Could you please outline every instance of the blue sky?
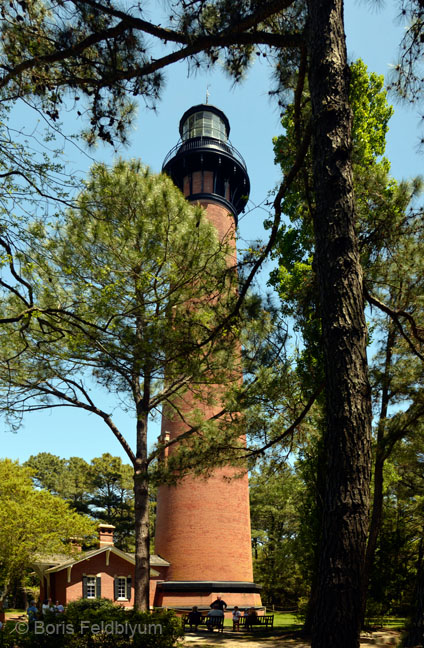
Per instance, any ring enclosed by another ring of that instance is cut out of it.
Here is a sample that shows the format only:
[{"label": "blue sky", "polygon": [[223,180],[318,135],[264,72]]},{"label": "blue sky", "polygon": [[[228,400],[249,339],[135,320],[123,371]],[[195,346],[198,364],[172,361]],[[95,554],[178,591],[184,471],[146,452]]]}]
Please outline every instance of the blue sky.
[{"label": "blue sky", "polygon": [[[262,223],[267,214],[262,204],[279,179],[279,171],[273,162],[272,137],[281,133],[279,112],[275,104],[268,98],[269,76],[266,60],[258,60],[249,72],[245,81],[236,86],[218,69],[207,75],[201,72],[194,76],[188,76],[186,64],[180,64],[166,71],[167,83],[156,112],[146,109],[140,104],[137,126],[130,136],[130,146],[120,151],[122,158],[139,157],[155,171],[159,172],[165,155],[179,140],[178,126],[181,115],[192,105],[204,102],[207,86],[210,94],[209,102],[221,108],[229,118],[231,126],[230,140],[242,154],[247,164],[251,182],[251,201],[246,214],[241,217],[239,225],[239,250],[247,245],[247,241],[263,237]],[[106,452],[126,458],[125,454],[105,424],[93,415],[67,408],[59,408],[26,416],[19,431],[11,434],[0,421],[0,455],[24,461],[32,454],[44,451],[66,457],[77,455],[89,460]],[[386,76],[396,59],[397,49],[402,33],[402,26],[396,19],[393,3],[377,11],[373,2],[348,0],[345,12],[348,53],[350,59],[362,58],[370,70]],[[419,119],[416,109],[402,106],[394,102],[395,114],[390,123],[386,155],[391,160],[393,176],[399,179],[417,175],[422,169],[422,158],[417,151],[418,136],[417,127]],[[134,423],[130,417],[115,407],[113,417],[129,441],[134,446]],[[89,159],[75,150],[69,153],[76,168],[85,169],[89,167]],[[115,154],[109,149],[100,148],[93,156],[111,164]],[[107,394],[95,392],[102,407],[112,410],[113,404]],[[69,131],[75,130],[74,114],[70,113],[63,122]],[[152,423],[150,436],[152,443],[158,431],[158,424]]]}]

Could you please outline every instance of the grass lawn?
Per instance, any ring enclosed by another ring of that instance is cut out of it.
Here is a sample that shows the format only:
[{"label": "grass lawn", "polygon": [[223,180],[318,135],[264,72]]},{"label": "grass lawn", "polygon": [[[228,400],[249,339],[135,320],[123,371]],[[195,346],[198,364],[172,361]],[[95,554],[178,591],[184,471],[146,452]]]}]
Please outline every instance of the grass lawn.
[{"label": "grass lawn", "polygon": [[[302,624],[294,613],[280,613],[276,612],[274,615],[274,627],[283,628],[288,631],[292,630],[296,630],[302,628]],[[273,614],[271,610],[268,614]]]},{"label": "grass lawn", "polygon": [[26,614],[26,610],[22,609],[18,609],[8,608],[5,611],[4,609],[6,620],[11,616],[14,616]]},{"label": "grass lawn", "polygon": [[404,628],[407,622],[407,618],[395,617],[388,617],[384,619],[384,623],[385,627],[400,629]]},{"label": "grass lawn", "polygon": [[[268,614],[274,614],[274,628],[288,632],[296,631],[302,629],[302,623],[294,613],[285,613],[273,612],[269,609]],[[386,617],[382,619],[371,619],[371,625],[375,628],[397,629],[402,630],[405,626],[407,619],[400,617]],[[225,619],[225,628],[232,627],[232,619]],[[259,627],[252,632],[260,632]],[[263,633],[267,633],[267,629],[263,629]]]},{"label": "grass lawn", "polygon": [[377,619],[367,619],[368,624],[372,627],[381,628],[379,627],[390,629],[397,629],[401,630],[405,628],[407,622],[407,618],[397,617],[385,617],[381,619],[375,618]]}]

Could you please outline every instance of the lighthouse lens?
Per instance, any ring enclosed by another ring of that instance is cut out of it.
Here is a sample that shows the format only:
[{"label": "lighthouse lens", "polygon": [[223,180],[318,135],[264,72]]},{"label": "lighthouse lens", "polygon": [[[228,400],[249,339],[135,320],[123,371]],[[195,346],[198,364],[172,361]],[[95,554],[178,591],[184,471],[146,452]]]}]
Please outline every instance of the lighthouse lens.
[{"label": "lighthouse lens", "polygon": [[223,121],[218,116],[211,112],[207,111],[200,111],[189,116],[183,126],[183,132],[182,139],[184,140],[196,137],[211,137],[223,141],[227,140],[225,125]]}]

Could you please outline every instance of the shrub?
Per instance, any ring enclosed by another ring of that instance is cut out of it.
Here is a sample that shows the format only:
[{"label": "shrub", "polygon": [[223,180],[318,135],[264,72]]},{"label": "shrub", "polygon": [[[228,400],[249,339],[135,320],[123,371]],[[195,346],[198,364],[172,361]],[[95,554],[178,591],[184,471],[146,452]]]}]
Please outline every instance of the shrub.
[{"label": "shrub", "polygon": [[305,596],[299,598],[297,608],[296,616],[298,623],[304,623],[307,615],[307,612],[309,604],[309,597]]},{"label": "shrub", "polygon": [[3,648],[135,648],[173,648],[178,640],[183,634],[181,623],[174,613],[169,611],[140,612],[128,611],[105,599],[91,601],[83,600],[70,604],[63,614],[50,613],[28,633],[18,634],[23,627],[15,628],[15,623],[10,623],[3,634]]},{"label": "shrub", "polygon": [[369,628],[376,627],[382,627],[384,623],[384,617],[387,612],[387,609],[384,603],[376,601],[372,597],[368,597],[367,602],[365,618],[364,622],[364,626]]}]

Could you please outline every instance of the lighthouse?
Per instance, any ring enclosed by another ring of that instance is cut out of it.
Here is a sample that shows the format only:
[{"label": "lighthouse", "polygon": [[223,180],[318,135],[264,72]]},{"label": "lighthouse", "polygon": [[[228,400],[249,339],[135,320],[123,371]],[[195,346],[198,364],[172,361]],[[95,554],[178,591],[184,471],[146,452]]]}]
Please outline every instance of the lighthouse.
[{"label": "lighthouse", "polygon": [[[234,605],[241,607],[260,606],[260,589],[253,581],[248,480],[247,469],[240,477],[240,469],[229,466],[216,469],[208,479],[186,476],[175,485],[163,485],[158,489],[155,547],[155,552],[170,563],[167,580],[157,584],[155,604],[172,608],[187,609],[194,605],[207,609],[219,594],[230,608]],[[242,156],[229,142],[230,124],[225,114],[217,107],[207,104],[199,104],[188,109],[181,118],[179,127],[180,141],[167,155],[163,164],[163,171],[168,174],[189,201],[203,206],[220,239],[231,242],[233,262],[236,257],[236,228],[238,215],[244,209],[249,196],[250,184],[246,166]],[[163,441],[174,440],[187,429],[182,421],[170,420],[163,414],[161,436]],[[220,404],[213,406],[205,404],[203,410],[206,420],[221,410]]]}]

